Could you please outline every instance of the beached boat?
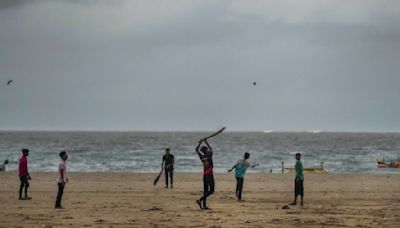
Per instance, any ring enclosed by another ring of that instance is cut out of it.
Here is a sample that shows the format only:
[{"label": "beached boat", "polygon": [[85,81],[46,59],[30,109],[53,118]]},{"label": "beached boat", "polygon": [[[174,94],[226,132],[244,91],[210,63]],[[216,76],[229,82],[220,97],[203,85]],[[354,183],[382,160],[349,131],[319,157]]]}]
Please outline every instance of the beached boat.
[{"label": "beached boat", "polygon": [[[328,172],[324,169],[323,164],[324,164],[322,161],[320,167],[307,167],[303,168],[303,172],[310,173],[324,173]],[[282,161],[282,169],[283,167],[282,174],[284,169],[284,172],[289,173],[293,173],[295,172],[295,168],[284,168],[284,164]]]},{"label": "beached boat", "polygon": [[399,158],[394,162],[386,163],[383,158],[383,160],[377,160],[377,164],[376,162],[377,168],[400,168],[400,158]]},{"label": "beached boat", "polygon": [[[324,173],[328,172],[323,168],[319,167],[309,167],[307,168],[303,168],[303,172],[310,173]],[[295,172],[295,168],[285,168],[285,172],[295,173],[293,172]]]}]

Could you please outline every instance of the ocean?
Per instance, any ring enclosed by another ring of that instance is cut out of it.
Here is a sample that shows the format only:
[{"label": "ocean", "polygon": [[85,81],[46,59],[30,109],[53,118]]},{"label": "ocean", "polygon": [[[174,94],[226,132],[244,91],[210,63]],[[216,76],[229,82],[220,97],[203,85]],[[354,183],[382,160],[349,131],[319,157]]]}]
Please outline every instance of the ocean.
[{"label": "ocean", "polygon": [[[51,172],[56,171],[59,161],[59,151],[66,150],[70,156],[68,163],[69,171],[92,172],[159,172],[162,156],[166,147],[171,148],[171,152],[175,157],[175,172],[201,172],[202,166],[195,152],[195,148],[199,139],[208,135],[210,132],[41,132],[15,132],[1,131],[0,136],[0,163],[7,159],[11,162],[7,167],[8,171],[18,170],[18,159],[21,154],[21,148],[30,148],[29,165],[30,171],[42,171]],[[282,160],[286,167],[294,167],[294,154],[298,152],[302,153],[302,160],[305,167],[320,167],[320,162],[324,162],[324,166],[328,172],[338,173],[355,172],[380,173],[400,173],[400,169],[376,169],[376,160],[383,158],[387,161],[394,160],[400,156],[400,133],[353,133],[300,132],[225,132],[209,140],[214,150],[214,164],[216,172],[226,172],[247,150],[251,155],[249,161],[253,163],[258,163],[259,166],[247,172],[280,173]]]}]

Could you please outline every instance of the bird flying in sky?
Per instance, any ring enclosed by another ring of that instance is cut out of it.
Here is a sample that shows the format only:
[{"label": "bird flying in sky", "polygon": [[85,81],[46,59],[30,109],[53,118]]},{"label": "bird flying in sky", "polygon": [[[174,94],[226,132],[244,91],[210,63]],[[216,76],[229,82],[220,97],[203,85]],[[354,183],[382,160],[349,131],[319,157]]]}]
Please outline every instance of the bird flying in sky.
[{"label": "bird flying in sky", "polygon": [[7,85],[10,85],[13,81],[14,80],[9,80],[7,83]]}]

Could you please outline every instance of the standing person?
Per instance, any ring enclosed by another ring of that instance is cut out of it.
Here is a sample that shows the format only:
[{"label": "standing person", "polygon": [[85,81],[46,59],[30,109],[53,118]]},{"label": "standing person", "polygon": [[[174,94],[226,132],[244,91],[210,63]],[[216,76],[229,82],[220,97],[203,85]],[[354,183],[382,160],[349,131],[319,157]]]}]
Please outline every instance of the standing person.
[{"label": "standing person", "polygon": [[[27,149],[22,149],[22,155],[19,160],[19,176],[21,184],[20,183],[19,196],[19,200],[29,200],[33,198],[29,197],[28,198],[27,191],[29,187],[29,180],[31,180],[30,173],[29,175],[28,168],[28,162],[29,150]],[[22,192],[24,188],[24,193],[25,197],[22,197]]]},{"label": "standing person", "polygon": [[173,188],[173,173],[174,157],[175,156],[170,153],[170,148],[166,148],[165,153],[163,156],[162,161],[161,168],[163,169],[164,167],[165,179],[165,184],[166,184],[165,188],[168,188],[168,177],[170,177],[170,181],[171,189]]},{"label": "standing person", "polygon": [[249,159],[250,155],[248,152],[245,152],[244,157],[244,159],[240,159],[228,172],[231,172],[234,168],[235,170],[235,176],[237,181],[236,190],[236,196],[239,202],[240,200],[241,202],[241,197],[242,193],[244,178],[247,168],[251,167],[252,168],[256,167],[258,164],[251,165],[247,160]]},{"label": "standing person", "polygon": [[296,205],[297,203],[297,198],[299,194],[301,197],[301,203],[299,204],[303,205],[304,190],[303,181],[304,183],[303,165],[300,159],[301,159],[301,155],[300,153],[296,153],[295,158],[296,158],[295,173],[296,171],[295,182],[295,195],[293,203],[289,204],[292,205]]},{"label": "standing person", "polygon": [[0,165],[0,171],[4,171],[5,173],[6,169],[6,165],[8,164],[8,160],[5,160],[3,164]]},{"label": "standing person", "polygon": [[[195,202],[199,205],[200,209],[209,209],[207,206],[206,201],[209,196],[214,193],[215,186],[213,174],[213,162],[212,158],[213,154],[213,151],[207,140],[203,139],[201,141],[200,139],[198,146],[196,147],[196,151],[203,165],[203,183],[204,187],[203,196]],[[202,146],[200,149],[200,147],[203,141],[206,145],[207,146]]]},{"label": "standing person", "polygon": [[58,191],[55,206],[56,209],[62,209],[61,202],[65,185],[67,183],[68,183],[67,173],[67,169],[66,162],[68,158],[68,155],[66,151],[62,151],[59,155],[61,158],[60,164],[59,165],[57,181],[58,187]]}]

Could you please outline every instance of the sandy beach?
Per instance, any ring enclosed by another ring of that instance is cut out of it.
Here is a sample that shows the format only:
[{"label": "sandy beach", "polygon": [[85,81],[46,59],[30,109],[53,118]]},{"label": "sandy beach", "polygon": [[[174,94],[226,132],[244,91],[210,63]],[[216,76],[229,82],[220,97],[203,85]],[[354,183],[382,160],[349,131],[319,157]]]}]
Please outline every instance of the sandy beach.
[{"label": "sandy beach", "polygon": [[216,193],[209,198],[208,203],[212,210],[201,211],[194,201],[201,195],[202,183],[202,174],[176,174],[174,189],[164,189],[164,178],[161,179],[157,187],[153,187],[153,180],[156,174],[106,173],[69,173],[70,183],[66,186],[63,201],[64,210],[53,209],[56,195],[55,173],[32,173],[30,196],[34,199],[22,201],[17,200],[17,192],[19,185],[19,180],[15,172],[0,173],[0,227],[198,227],[292,227],[296,226],[309,227],[347,226],[368,227],[400,227],[400,175],[392,174],[305,174],[305,206],[292,206],[285,210],[280,207],[293,200],[293,174],[247,174],[244,187],[243,202],[237,202],[234,196],[235,179],[232,174],[215,174]]}]

